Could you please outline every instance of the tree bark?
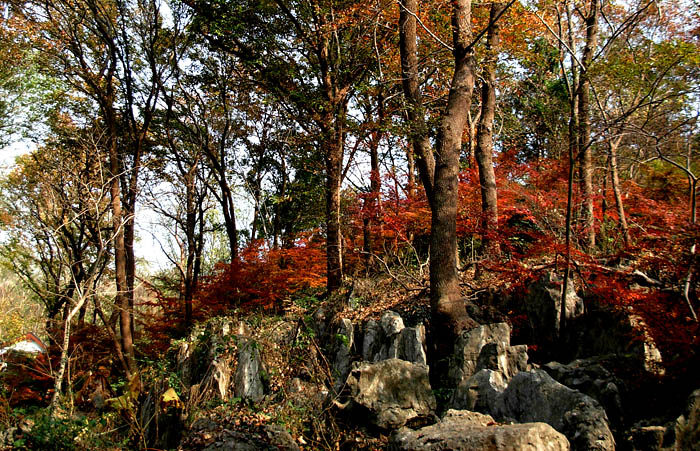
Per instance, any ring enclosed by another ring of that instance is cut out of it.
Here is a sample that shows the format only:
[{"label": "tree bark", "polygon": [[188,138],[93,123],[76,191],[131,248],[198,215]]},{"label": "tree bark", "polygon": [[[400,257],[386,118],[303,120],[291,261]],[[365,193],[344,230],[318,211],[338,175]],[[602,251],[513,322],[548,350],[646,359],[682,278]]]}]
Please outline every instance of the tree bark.
[{"label": "tree bark", "polygon": [[616,205],[619,221],[620,229],[623,235],[624,242],[625,246],[630,246],[631,242],[630,236],[623,203],[619,177],[619,174],[617,160],[617,150],[620,139],[618,139],[613,142],[609,142],[610,163],[612,187]]},{"label": "tree bark", "polygon": [[327,288],[330,293],[341,287],[343,273],[342,250],[340,221],[340,193],[342,173],[343,153],[343,137],[337,126],[332,129],[326,131],[325,153],[326,157],[326,228],[327,240],[326,244],[327,260]]},{"label": "tree bark", "polygon": [[409,0],[400,5],[400,45],[404,94],[407,101],[410,135],[417,154],[421,179],[425,188],[431,210],[430,269],[430,288],[432,343],[434,348],[433,361],[440,366],[445,365],[451,352],[454,341],[462,329],[474,325],[468,316],[461,296],[456,258],[457,246],[456,221],[458,206],[458,181],[460,152],[467,114],[470,108],[474,81],[474,63],[473,50],[470,45],[471,33],[471,0],[457,0],[452,3],[452,16],[454,71],[448,98],[448,104],[441,118],[438,134],[436,151],[433,157],[424,117],[421,96],[418,86],[418,77],[416,21],[417,3],[413,0]]},{"label": "tree bark", "polygon": [[590,252],[595,248],[596,238],[594,219],[593,176],[590,105],[590,77],[589,72],[598,39],[598,0],[589,0],[588,15],[584,19],[586,26],[586,38],[581,62],[583,66],[580,74],[578,92],[578,116],[579,124],[578,128],[580,185],[583,198],[583,204],[581,216],[585,239],[585,246]]},{"label": "tree bark", "polygon": [[112,212],[112,221],[114,237],[114,251],[116,292],[115,303],[119,312],[119,321],[121,334],[120,342],[126,365],[128,376],[136,371],[135,356],[133,345],[133,336],[127,280],[127,258],[125,242],[125,233],[123,217],[120,184],[120,170],[119,155],[117,147],[116,113],[107,109],[106,119],[109,130],[109,140],[108,149],[111,181],[110,186],[110,192]]},{"label": "tree bark", "polygon": [[477,144],[474,152],[479,171],[480,187],[482,203],[482,216],[483,238],[485,253],[488,257],[495,257],[499,255],[500,251],[498,243],[495,239],[498,227],[497,189],[495,173],[492,160],[493,150],[493,126],[496,104],[495,86],[496,76],[496,64],[499,42],[499,24],[496,20],[501,14],[505,8],[505,4],[493,2],[491,6],[490,15],[490,24],[487,37],[487,54],[484,69],[484,80],[481,93],[482,108],[477,130]]}]

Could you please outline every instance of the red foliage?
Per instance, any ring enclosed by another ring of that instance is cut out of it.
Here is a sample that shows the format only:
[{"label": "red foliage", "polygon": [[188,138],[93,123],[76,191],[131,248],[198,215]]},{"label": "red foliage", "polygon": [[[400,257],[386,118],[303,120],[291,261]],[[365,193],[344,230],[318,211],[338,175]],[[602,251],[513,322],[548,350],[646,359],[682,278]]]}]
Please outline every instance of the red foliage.
[{"label": "red foliage", "polygon": [[325,285],[325,271],[326,267],[325,254],[322,244],[314,240],[304,239],[298,241],[293,248],[270,249],[263,242],[259,241],[249,244],[240,254],[240,259],[229,264],[219,264],[215,275],[205,278],[194,303],[194,308],[210,314],[222,313],[234,308],[245,309],[277,309],[281,307],[281,301],[292,294],[303,289],[321,287]]}]

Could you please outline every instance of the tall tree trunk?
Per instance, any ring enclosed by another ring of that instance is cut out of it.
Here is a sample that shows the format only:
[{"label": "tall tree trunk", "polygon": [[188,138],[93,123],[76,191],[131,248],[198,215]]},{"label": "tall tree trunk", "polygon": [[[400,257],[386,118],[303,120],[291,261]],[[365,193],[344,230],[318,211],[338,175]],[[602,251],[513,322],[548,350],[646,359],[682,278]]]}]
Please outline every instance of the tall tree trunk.
[{"label": "tall tree trunk", "polygon": [[125,242],[125,230],[123,217],[120,184],[120,165],[117,144],[116,114],[112,112],[106,116],[109,129],[109,160],[111,176],[110,191],[112,214],[112,221],[114,237],[114,248],[116,295],[115,301],[119,314],[119,320],[121,335],[119,339],[127,368],[127,377],[136,372],[135,355],[133,345],[133,335],[128,292],[127,273],[127,256]]},{"label": "tall tree trunk", "polygon": [[236,222],[235,206],[233,202],[233,196],[226,180],[225,170],[222,169],[217,176],[220,189],[221,190],[220,201],[224,218],[224,223],[229,243],[229,246],[231,262],[237,260],[238,256],[238,232]]},{"label": "tall tree trunk", "polygon": [[327,240],[326,244],[327,260],[327,288],[329,293],[337,290],[341,286],[343,273],[342,248],[340,222],[340,194],[343,158],[343,135],[338,118],[330,119],[330,124],[335,123],[335,127],[326,131],[325,153],[326,171],[326,228]]},{"label": "tall tree trunk", "polygon": [[617,149],[619,145],[620,137],[614,141],[609,141],[609,151],[611,175],[612,186],[619,220],[620,229],[623,235],[624,242],[625,246],[630,246],[631,241],[622,198],[617,160]]},{"label": "tall tree trunk", "polygon": [[384,97],[381,92],[376,96],[377,104],[377,115],[376,122],[372,120],[372,105],[368,97],[365,113],[369,121],[374,122],[373,129],[370,136],[369,146],[370,164],[370,192],[363,204],[364,213],[363,216],[363,249],[365,253],[365,260],[368,268],[372,259],[372,233],[371,228],[376,221],[378,216],[381,203],[381,184],[379,162],[379,147],[383,134],[382,128],[385,120]]},{"label": "tall tree trunk", "polygon": [[596,239],[594,219],[593,176],[590,105],[590,77],[589,73],[598,39],[598,0],[589,0],[588,13],[584,18],[586,26],[586,39],[581,62],[583,66],[580,75],[578,92],[579,128],[578,132],[579,146],[579,164],[581,189],[583,197],[582,220],[585,238],[585,244],[590,252],[595,248]]},{"label": "tall tree trunk", "polygon": [[496,64],[499,42],[499,23],[496,19],[500,16],[505,8],[505,4],[493,2],[491,6],[487,42],[487,55],[484,67],[484,78],[481,95],[482,109],[477,131],[477,143],[475,151],[475,156],[479,171],[480,186],[482,203],[483,226],[484,234],[483,239],[487,256],[494,257],[499,254],[499,244],[494,239],[498,226],[497,190],[495,173],[492,160],[493,150],[493,126],[496,103],[495,87],[496,73]]},{"label": "tall tree trunk", "polygon": [[[470,109],[474,80],[474,63],[473,52],[470,46],[471,32],[471,0],[457,0],[452,3],[452,16],[454,71],[448,98],[448,105],[441,118],[434,158],[427,133],[418,81],[416,19],[417,5],[415,0],[409,0],[400,5],[400,45],[404,94],[407,100],[412,140],[417,153],[420,172],[432,212],[431,225],[430,254],[431,339],[434,350],[431,354],[433,363],[442,368],[451,354],[454,341],[463,328],[472,326],[473,322],[468,316],[461,296],[456,256],[457,248],[456,220],[458,205],[458,179],[460,151],[467,113]],[[435,376],[440,372],[436,367]]]},{"label": "tall tree trunk", "polygon": [[415,197],[415,186],[416,182],[415,177],[415,160],[414,156],[415,154],[413,144],[409,143],[406,150],[407,158],[407,173],[408,177],[407,182],[407,193],[409,198],[412,199]]},{"label": "tall tree trunk", "polygon": [[283,203],[286,195],[287,182],[287,178],[286,155],[282,154],[280,157],[281,161],[281,172],[282,180],[277,193],[277,197],[278,201],[275,203],[274,210],[273,233],[273,248],[278,249],[280,245],[281,226],[282,218],[281,219],[282,211],[282,201]]}]

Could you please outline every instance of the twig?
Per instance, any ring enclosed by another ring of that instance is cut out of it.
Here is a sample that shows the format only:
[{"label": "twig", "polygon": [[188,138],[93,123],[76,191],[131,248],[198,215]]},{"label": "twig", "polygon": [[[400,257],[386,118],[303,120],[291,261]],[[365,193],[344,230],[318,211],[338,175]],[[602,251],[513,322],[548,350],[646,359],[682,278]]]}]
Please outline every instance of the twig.
[{"label": "twig", "polygon": [[385,260],[373,253],[364,251],[360,251],[361,254],[369,255],[372,256],[382,263],[388,275],[394,280],[400,284],[402,288],[408,291],[421,291],[423,288],[412,288],[408,286],[401,280],[397,276],[393,274]]}]

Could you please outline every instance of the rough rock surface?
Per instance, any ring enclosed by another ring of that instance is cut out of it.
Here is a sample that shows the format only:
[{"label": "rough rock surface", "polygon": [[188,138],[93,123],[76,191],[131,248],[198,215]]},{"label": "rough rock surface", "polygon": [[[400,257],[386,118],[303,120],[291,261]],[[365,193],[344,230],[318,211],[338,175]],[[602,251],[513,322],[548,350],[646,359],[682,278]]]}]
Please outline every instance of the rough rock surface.
[{"label": "rough rock surface", "polygon": [[[546,272],[541,279],[531,286],[528,294],[522,301],[522,306],[528,317],[531,332],[535,342],[548,341],[559,335],[561,302],[561,295],[563,280],[553,272]],[[584,314],[584,302],[576,293],[573,284],[569,282],[566,297],[566,318],[571,319]]]},{"label": "rough rock surface", "polygon": [[391,438],[390,449],[397,450],[446,450],[479,451],[483,450],[524,451],[540,451],[569,450],[568,440],[561,434],[545,423],[535,423],[504,425],[495,425],[492,417],[474,412],[450,410],[442,420],[436,424],[414,431],[407,428],[402,428]]},{"label": "rough rock surface", "polygon": [[433,417],[436,406],[436,401],[430,386],[427,366],[396,359],[389,359],[377,363],[363,362],[355,362],[347,381],[347,386],[350,392],[348,404],[348,408],[369,414],[368,420],[375,425],[384,429],[397,429],[412,420]]},{"label": "rough rock surface", "polygon": [[415,363],[426,364],[427,360],[425,350],[425,331],[422,325],[415,327],[405,327],[402,318],[396,312],[388,311],[381,317],[380,321],[370,320],[365,324],[362,346],[362,356],[365,361],[376,362],[388,359],[397,358]]},{"label": "rough rock surface", "polygon": [[610,421],[617,426],[623,424],[623,413],[622,398],[619,386],[623,383],[595,359],[577,359],[565,365],[557,362],[551,362],[540,367],[554,379],[565,386],[579,391],[595,399],[603,406]]},{"label": "rough rock surface", "polygon": [[501,372],[486,369],[482,369],[461,383],[455,390],[450,401],[449,406],[454,409],[461,409],[485,413],[491,412],[495,411],[499,399],[506,387],[506,382]]},{"label": "rough rock surface", "polygon": [[684,414],[676,420],[676,425],[675,430],[676,440],[675,449],[682,450],[689,450],[696,451],[700,450],[700,388],[691,394],[688,401]]},{"label": "rough rock surface", "polygon": [[454,385],[459,385],[462,381],[467,379],[473,375],[476,371],[478,358],[482,349],[486,344],[493,343],[500,345],[504,349],[508,347],[510,343],[510,328],[507,323],[496,323],[479,326],[470,330],[464,331],[456,341],[454,349],[454,361],[450,367],[448,376],[452,381]]},{"label": "rough rock surface", "polygon": [[339,324],[334,342],[334,349],[335,357],[333,363],[333,367],[335,379],[334,389],[337,391],[341,388],[347,378],[351,368],[352,357],[354,344],[354,327],[350,319],[342,319]]},{"label": "rough rock surface", "polygon": [[568,437],[573,450],[615,450],[615,442],[609,427],[606,413],[599,403],[592,398],[558,383],[543,370],[532,370],[518,373],[511,381],[499,399],[495,417],[502,419],[513,419],[519,422],[545,422]]},{"label": "rough rock surface", "polygon": [[264,397],[264,387],[263,376],[265,372],[263,368],[263,364],[260,356],[259,347],[253,339],[245,337],[240,337],[238,341],[238,362],[236,367],[234,391],[236,397],[250,400],[254,402],[259,402]]},{"label": "rough rock surface", "polygon": [[495,323],[480,326],[462,333],[455,344],[453,361],[450,366],[448,375],[454,386],[459,386],[465,384],[467,379],[482,369],[488,369],[500,372],[506,382],[520,371],[524,371],[528,369],[527,345],[510,346],[510,326],[506,323]]},{"label": "rough rock surface", "polygon": [[566,335],[567,346],[571,359],[578,358],[588,358],[593,356],[616,355],[634,358],[641,369],[653,375],[662,375],[664,371],[662,364],[662,356],[653,338],[647,331],[647,326],[639,316],[624,308],[616,308],[591,302],[588,306],[586,314],[571,322]]},{"label": "rough rock surface", "polygon": [[298,451],[299,448],[287,431],[282,427],[274,425],[268,425],[263,427],[262,431],[255,434],[238,431],[224,430],[223,432],[212,439],[210,444],[202,449],[208,451],[224,450],[229,451],[256,451],[260,450],[269,451]]}]

